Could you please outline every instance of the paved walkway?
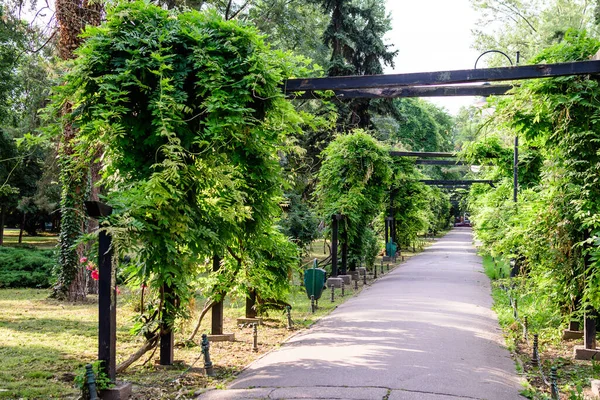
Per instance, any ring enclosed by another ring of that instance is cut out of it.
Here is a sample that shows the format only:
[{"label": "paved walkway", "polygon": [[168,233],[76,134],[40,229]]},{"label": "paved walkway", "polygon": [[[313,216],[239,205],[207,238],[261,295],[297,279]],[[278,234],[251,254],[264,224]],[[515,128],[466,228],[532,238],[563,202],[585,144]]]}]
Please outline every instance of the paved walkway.
[{"label": "paved walkway", "polygon": [[378,280],[358,296],[347,301],[312,328],[294,337],[278,350],[253,363],[225,390],[216,390],[205,393],[199,398],[205,400],[244,399],[363,399],[394,400],[417,399],[427,400],[466,399],[523,399],[518,395],[520,387],[514,364],[505,348],[495,314],[490,309],[491,303],[489,280],[482,271],[481,260],[475,253],[470,228],[456,228],[429,248]]}]

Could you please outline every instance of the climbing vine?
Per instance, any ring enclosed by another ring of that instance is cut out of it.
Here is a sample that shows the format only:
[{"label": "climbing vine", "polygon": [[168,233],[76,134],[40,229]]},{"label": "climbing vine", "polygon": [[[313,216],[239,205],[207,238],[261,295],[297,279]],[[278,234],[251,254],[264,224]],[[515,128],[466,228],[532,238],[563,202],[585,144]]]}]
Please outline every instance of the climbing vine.
[{"label": "climbing vine", "polygon": [[[552,298],[566,316],[589,307],[600,308],[600,269],[598,264],[600,224],[598,217],[600,210],[600,185],[597,180],[600,158],[598,154],[600,106],[599,102],[600,88],[596,78],[588,76],[569,76],[527,82],[513,90],[513,97],[498,101],[496,121],[504,128],[519,136],[530,149],[529,153],[520,158],[519,165],[524,167],[523,184],[517,205],[511,203],[512,185],[507,176],[494,190],[474,189],[471,194],[474,214],[478,236],[495,255],[516,258],[521,262],[522,272],[527,273],[534,283],[533,290]],[[585,60],[598,51],[600,42],[590,37],[583,31],[569,30],[561,42],[548,48],[532,59],[532,63],[552,63]]]},{"label": "climbing vine", "polygon": [[348,258],[351,266],[355,266],[363,260],[372,263],[379,248],[373,230],[373,221],[382,209],[382,203],[390,182],[391,172],[389,166],[391,162],[388,152],[372,136],[361,130],[355,130],[350,134],[337,136],[323,152],[323,162],[319,173],[316,194],[319,204],[320,213],[325,221],[330,221],[333,214],[341,214],[346,217],[340,228],[340,235],[347,233],[349,249]]},{"label": "climbing vine", "polygon": [[279,158],[294,148],[287,135],[299,130],[300,124],[319,123],[311,115],[297,112],[285,99],[280,88],[282,81],[289,76],[306,74],[306,61],[269,48],[253,28],[225,20],[214,13],[168,11],[144,2],[131,2],[109,9],[103,26],[87,28],[86,39],[55,97],[54,106],[57,110],[68,101],[74,110],[63,118],[79,129],[75,149],[78,158],[90,162],[98,162],[94,149],[105,149],[100,157],[103,165],[101,184],[107,192],[105,199],[115,210],[104,226],[113,234],[116,253],[132,257],[127,269],[133,282],[147,286],[159,296],[158,308],[147,310],[147,317],[141,319],[155,333],[171,330],[176,318],[187,316],[186,305],[193,291],[193,282],[201,270],[208,270],[213,255],[225,256],[225,264],[237,268],[222,268],[212,292],[220,296],[245,274],[237,273],[242,265],[249,278],[261,275],[254,270],[262,269],[272,286],[255,284],[273,298],[286,291],[288,269],[296,262],[297,249],[282,235],[274,232],[285,181]]}]

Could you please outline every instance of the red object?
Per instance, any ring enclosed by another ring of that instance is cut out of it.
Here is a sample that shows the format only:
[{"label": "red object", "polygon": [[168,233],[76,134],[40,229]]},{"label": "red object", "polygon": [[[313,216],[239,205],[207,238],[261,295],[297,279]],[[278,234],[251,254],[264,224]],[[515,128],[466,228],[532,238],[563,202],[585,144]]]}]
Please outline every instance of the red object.
[{"label": "red object", "polygon": [[97,280],[99,280],[99,275],[98,271],[94,269],[93,271],[92,269],[91,275],[92,279]]},{"label": "red object", "polygon": [[88,259],[87,257],[81,257],[79,261],[81,262],[79,263],[85,263],[89,260]]}]

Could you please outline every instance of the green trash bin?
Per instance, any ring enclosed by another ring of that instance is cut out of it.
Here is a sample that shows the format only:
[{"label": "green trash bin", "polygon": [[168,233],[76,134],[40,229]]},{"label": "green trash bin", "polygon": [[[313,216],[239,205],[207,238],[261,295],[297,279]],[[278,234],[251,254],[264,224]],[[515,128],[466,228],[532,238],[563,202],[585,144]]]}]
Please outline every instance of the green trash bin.
[{"label": "green trash bin", "polygon": [[386,246],[386,255],[391,258],[395,258],[397,250],[397,246],[395,242],[389,241]]},{"label": "green trash bin", "polygon": [[304,272],[304,284],[309,300],[313,295],[315,300],[317,300],[321,297],[325,283],[326,270],[321,268],[317,268],[317,260],[315,259],[312,269],[309,269]]}]

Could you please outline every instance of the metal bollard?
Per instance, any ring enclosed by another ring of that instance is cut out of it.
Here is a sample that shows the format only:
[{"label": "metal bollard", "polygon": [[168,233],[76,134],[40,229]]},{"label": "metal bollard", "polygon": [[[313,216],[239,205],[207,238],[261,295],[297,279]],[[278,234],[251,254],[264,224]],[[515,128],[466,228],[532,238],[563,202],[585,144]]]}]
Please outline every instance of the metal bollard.
[{"label": "metal bollard", "polygon": [[314,295],[311,295],[311,311],[314,315],[315,311],[315,300]]},{"label": "metal bollard", "polygon": [[532,366],[537,367],[535,366],[539,366],[538,361],[539,356],[538,351],[538,334],[534,334],[533,343],[532,363]]},{"label": "metal bollard", "polygon": [[550,376],[551,384],[551,398],[554,400],[558,400],[560,399],[559,390],[557,384],[557,367],[552,365],[551,370]]},{"label": "metal bollard", "polygon": [[385,274],[384,273],[384,267],[383,262],[382,260],[381,267],[381,275]]},{"label": "metal bollard", "polygon": [[358,276],[357,279],[354,280],[354,289],[357,290],[358,290]]},{"label": "metal bollard", "polygon": [[209,351],[210,345],[207,334],[202,334],[201,349],[202,352],[204,356],[204,367],[206,375],[210,377],[214,377],[215,375],[213,367],[213,364],[210,358],[210,354]]},{"label": "metal bollard", "polygon": [[91,364],[87,364],[85,367],[86,371],[85,375],[86,377],[86,382],[88,393],[89,391],[90,400],[99,400],[96,387],[96,382],[94,373]]},{"label": "metal bollard", "polygon": [[289,306],[286,306],[287,318],[287,328],[288,330],[292,330],[293,328],[293,323],[291,315],[291,306],[287,305]]},{"label": "metal bollard", "polygon": [[366,285],[367,283],[366,271],[365,269],[365,274],[363,276],[363,285]]},{"label": "metal bollard", "polygon": [[252,351],[257,352],[258,352],[258,325],[257,323],[253,323],[253,346]]},{"label": "metal bollard", "polygon": [[377,279],[377,270],[376,266],[372,266],[374,267],[374,275],[373,279]]},{"label": "metal bollard", "polygon": [[333,283],[331,286],[331,302],[334,302],[335,300],[335,286]]},{"label": "metal bollard", "polygon": [[345,295],[345,284],[343,280],[341,283],[341,297],[344,297]]},{"label": "metal bollard", "polygon": [[388,262],[387,267],[387,272],[391,271],[390,270],[390,265]]},{"label": "metal bollard", "polygon": [[515,297],[513,304],[513,313],[514,319],[518,319],[518,301]]}]

